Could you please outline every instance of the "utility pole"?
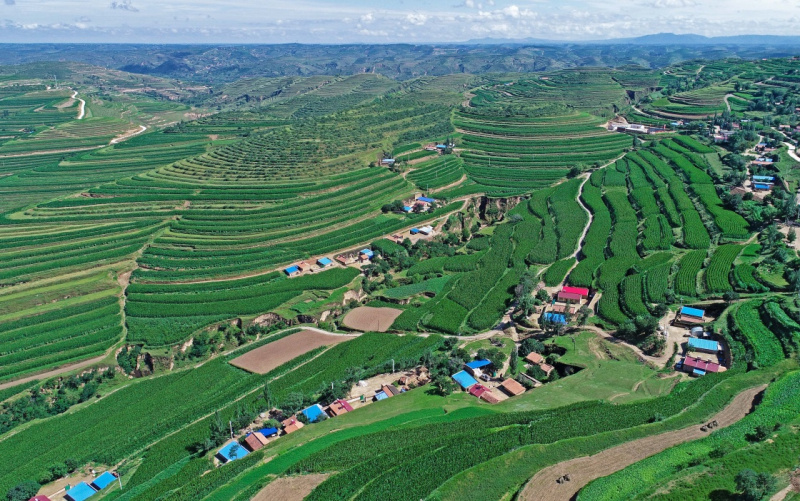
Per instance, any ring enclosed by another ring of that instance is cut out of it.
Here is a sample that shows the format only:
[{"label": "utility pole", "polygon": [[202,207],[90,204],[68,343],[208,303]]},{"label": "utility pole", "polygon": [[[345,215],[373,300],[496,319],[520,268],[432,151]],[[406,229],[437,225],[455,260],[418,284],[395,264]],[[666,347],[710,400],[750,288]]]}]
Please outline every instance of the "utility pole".
[{"label": "utility pole", "polygon": [[123,488],[121,481],[121,476],[118,471],[115,471],[115,472],[117,476],[120,488],[121,491]]},{"label": "utility pole", "polygon": [[234,435],[232,429],[232,421],[229,421],[229,425],[230,429],[231,438],[234,438]]},{"label": "utility pole", "polygon": [[396,360],[392,359],[392,373],[396,372],[395,371],[395,361]]}]

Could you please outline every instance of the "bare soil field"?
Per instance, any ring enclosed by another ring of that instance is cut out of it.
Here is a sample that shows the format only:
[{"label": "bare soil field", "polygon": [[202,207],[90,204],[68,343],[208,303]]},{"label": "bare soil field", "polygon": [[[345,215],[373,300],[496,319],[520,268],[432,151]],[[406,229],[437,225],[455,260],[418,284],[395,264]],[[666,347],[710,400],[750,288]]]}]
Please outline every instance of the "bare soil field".
[{"label": "bare soil field", "polygon": [[403,310],[385,307],[376,308],[363,306],[350,311],[344,316],[343,323],[347,328],[363,331],[386,332]]},{"label": "bare soil field", "polygon": [[[689,441],[703,438],[711,432],[701,430],[701,423],[689,427],[631,441],[603,451],[592,456],[578,458],[562,462],[543,469],[534,475],[525,486],[518,499],[522,501],[568,501],[592,480],[609,475],[628,466],[676,445]],[[718,421],[714,430],[731,425],[745,417],[750,412],[756,395],[765,389],[765,385],[742,391],[728,406],[705,422]],[[559,484],[556,479],[569,474],[570,480]]]},{"label": "bare soil field", "polygon": [[303,330],[268,344],[252,350],[232,360],[232,365],[257,374],[264,374],[295,358],[321,346],[330,346],[353,339],[357,336],[347,335],[326,334],[322,332],[311,330]]},{"label": "bare soil field", "polygon": [[313,489],[324,481],[330,474],[309,474],[304,475],[285,477],[274,480],[253,497],[251,501],[302,501]]}]

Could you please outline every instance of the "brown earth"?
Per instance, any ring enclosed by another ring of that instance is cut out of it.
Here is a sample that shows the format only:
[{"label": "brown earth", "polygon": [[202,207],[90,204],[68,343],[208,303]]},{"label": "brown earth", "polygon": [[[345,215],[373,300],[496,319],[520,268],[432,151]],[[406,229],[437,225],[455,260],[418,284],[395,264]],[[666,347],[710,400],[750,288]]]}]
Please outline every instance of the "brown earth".
[{"label": "brown earth", "polygon": [[354,335],[346,335],[328,334],[314,330],[303,330],[273,342],[250,351],[232,360],[231,364],[253,373],[264,374],[297,357],[322,346],[330,346],[353,339]]},{"label": "brown earth", "polygon": [[[603,451],[592,456],[578,458],[562,462],[543,469],[534,475],[524,487],[518,498],[521,501],[568,501],[592,480],[612,474],[628,466],[676,445],[693,440],[704,438],[710,432],[701,430],[701,425],[697,424],[685,428],[631,441]],[[767,386],[763,385],[743,391],[735,397],[732,402],[720,412],[703,423],[717,421],[718,425],[715,430],[735,423],[743,418],[750,412],[755,398]],[[556,481],[564,475],[569,475],[570,480],[560,484]]]},{"label": "brown earth", "polygon": [[366,331],[383,332],[387,331],[394,321],[402,312],[402,310],[392,308],[384,307],[379,308],[363,306],[350,311],[345,316],[342,323],[349,328],[362,331]]},{"label": "brown earth", "polygon": [[313,489],[324,481],[330,474],[309,474],[303,475],[279,478],[271,482],[252,498],[252,501],[302,501]]}]

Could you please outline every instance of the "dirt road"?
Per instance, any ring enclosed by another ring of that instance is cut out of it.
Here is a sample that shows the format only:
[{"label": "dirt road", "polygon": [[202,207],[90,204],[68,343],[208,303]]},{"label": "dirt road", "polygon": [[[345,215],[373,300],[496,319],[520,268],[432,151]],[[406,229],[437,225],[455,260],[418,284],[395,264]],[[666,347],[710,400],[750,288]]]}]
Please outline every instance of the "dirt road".
[{"label": "dirt road", "polygon": [[82,99],[77,97],[78,93],[77,91],[73,91],[72,97],[73,99],[77,99],[80,103],[79,108],[79,112],[76,120],[80,120],[84,118],[85,114],[85,108],[86,102]]},{"label": "dirt road", "polygon": [[147,127],[143,125],[140,125],[138,130],[126,133],[122,135],[111,140],[109,144],[116,144],[123,141],[140,134],[146,131]]},{"label": "dirt road", "polygon": [[44,380],[68,372],[81,369],[102,362],[107,356],[106,354],[96,357],[76,363],[63,366],[59,368],[18,379],[0,384],[0,390],[2,390],[18,385],[37,380]]},{"label": "dirt road", "polygon": [[[592,456],[578,458],[562,462],[539,471],[524,487],[518,499],[529,501],[568,501],[592,480],[612,474],[638,461],[645,459],[666,449],[682,443],[703,438],[708,435],[709,431],[702,431],[700,423],[685,428],[635,440],[606,450]],[[748,389],[736,396],[731,403],[720,412],[703,423],[717,421],[718,425],[716,429],[722,428],[738,422],[750,412],[754,399],[767,386],[763,385],[758,387]],[[571,479],[560,484],[555,481],[564,475],[568,475]]]}]

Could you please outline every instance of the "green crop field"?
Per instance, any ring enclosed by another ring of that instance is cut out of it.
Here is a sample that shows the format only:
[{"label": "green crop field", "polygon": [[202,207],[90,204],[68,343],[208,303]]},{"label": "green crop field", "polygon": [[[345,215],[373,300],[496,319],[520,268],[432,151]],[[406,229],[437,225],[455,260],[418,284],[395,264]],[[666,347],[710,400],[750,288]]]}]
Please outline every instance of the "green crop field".
[{"label": "green crop field", "polygon": [[[775,489],[788,485],[797,447],[800,258],[796,246],[796,163],[784,143],[797,140],[798,62],[788,59],[737,58],[635,66],[633,52],[618,69],[600,66],[605,46],[581,61],[498,74],[514,58],[502,56],[475,74],[444,59],[437,71],[421,70],[438,55],[392,48],[381,65],[369,66],[374,54],[358,55],[321,69],[309,47],[270,57],[282,68],[235,78],[260,48],[225,47],[231,66],[196,73],[197,80],[159,77],[160,67],[129,65],[136,73],[73,62],[0,67],[0,495],[14,501],[32,487],[49,496],[88,469],[118,471],[124,488],[112,484],[97,497],[108,501],[243,500],[275,495],[284,478],[323,473],[305,500],[530,499],[525,485],[542,469],[639,439],[706,423],[744,391],[766,388],[737,422],[591,481],[576,499],[735,499],[737,474],[745,467],[775,476]],[[726,370],[696,378],[680,371],[686,332],[677,324],[660,334],[683,304],[706,309],[706,328],[724,347],[718,357]],[[225,442],[337,399],[349,399],[356,410],[283,434],[226,465],[213,458]],[[500,401],[491,405],[454,385],[452,375],[482,357],[491,363],[483,382]],[[617,116],[646,125],[668,125],[668,133],[637,135],[608,130]],[[775,146],[775,168],[750,169],[748,152],[759,140]],[[748,175],[767,171],[780,178],[770,193],[749,194]],[[562,305],[557,293],[566,285],[589,288],[591,300]],[[529,390],[514,397],[498,386],[512,376]],[[371,401],[383,383],[404,388],[391,399]],[[523,360],[532,351],[542,354],[552,373]],[[360,314],[383,332],[363,332],[353,327]],[[727,142],[714,142],[714,127],[735,129]],[[541,316],[560,304],[564,325]],[[202,57],[190,46],[170,58]],[[442,51],[471,59],[460,46]],[[140,48],[119,49],[125,62]],[[422,365],[431,379],[410,377]],[[176,76],[197,62],[175,67]]]}]

